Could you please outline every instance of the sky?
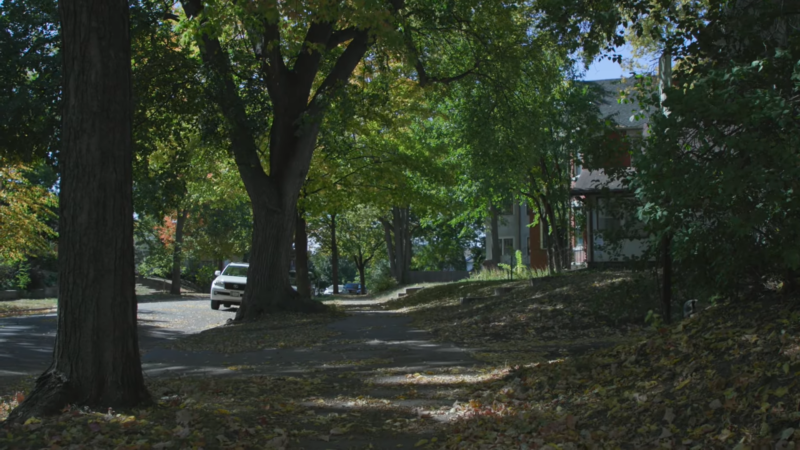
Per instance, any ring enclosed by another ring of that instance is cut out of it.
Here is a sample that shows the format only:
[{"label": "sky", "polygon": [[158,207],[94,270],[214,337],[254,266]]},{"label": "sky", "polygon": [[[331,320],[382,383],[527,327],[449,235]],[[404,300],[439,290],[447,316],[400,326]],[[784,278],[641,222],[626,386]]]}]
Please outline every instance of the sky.
[{"label": "sky", "polygon": [[[602,59],[601,61],[598,57],[590,66],[582,78],[586,81],[619,78],[624,75],[629,76],[631,72],[622,70],[624,69],[618,64],[608,59]],[[631,58],[631,51],[630,47],[626,46],[619,49],[619,53],[626,59]]]}]

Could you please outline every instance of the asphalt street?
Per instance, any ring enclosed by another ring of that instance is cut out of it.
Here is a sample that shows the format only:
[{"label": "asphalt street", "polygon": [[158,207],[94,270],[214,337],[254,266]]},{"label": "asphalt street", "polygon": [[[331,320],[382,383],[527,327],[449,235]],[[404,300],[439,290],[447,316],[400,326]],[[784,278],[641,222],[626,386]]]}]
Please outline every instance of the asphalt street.
[{"label": "asphalt street", "polygon": [[[176,301],[151,302],[139,304],[139,340],[140,348],[144,353],[182,335],[199,332],[225,323],[228,319],[232,319],[236,310],[223,308],[218,311],[211,310],[209,300],[180,300]],[[56,329],[56,314],[34,316],[25,316],[0,319],[0,377],[15,376],[41,373],[48,365],[51,359]]]},{"label": "asphalt street", "polygon": [[[238,376],[243,374],[241,367],[248,367],[247,371],[278,375],[291,375],[312,370],[347,370],[342,361],[383,361],[381,365],[406,367],[414,373],[436,368],[474,364],[467,350],[452,345],[432,342],[429,333],[411,328],[411,317],[387,311],[352,311],[348,317],[327,326],[337,334],[335,338],[312,348],[273,348],[250,352],[220,353],[208,351],[187,351],[170,348],[168,341],[221,325],[234,317],[235,309],[210,310],[209,300],[186,300],[143,303],[139,305],[139,346],[142,353],[142,368],[147,377],[192,375],[199,376]],[[0,384],[20,377],[41,374],[51,361],[56,325],[56,314],[0,319]]]}]

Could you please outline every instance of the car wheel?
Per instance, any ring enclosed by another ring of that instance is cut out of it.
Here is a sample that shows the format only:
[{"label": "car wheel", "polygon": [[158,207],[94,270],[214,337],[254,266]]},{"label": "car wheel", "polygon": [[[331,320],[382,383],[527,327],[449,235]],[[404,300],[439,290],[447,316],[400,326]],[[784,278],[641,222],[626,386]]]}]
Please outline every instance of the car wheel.
[{"label": "car wheel", "polygon": [[213,301],[212,299],[211,304],[211,309],[215,310],[219,310],[220,306],[220,302],[218,301]]}]

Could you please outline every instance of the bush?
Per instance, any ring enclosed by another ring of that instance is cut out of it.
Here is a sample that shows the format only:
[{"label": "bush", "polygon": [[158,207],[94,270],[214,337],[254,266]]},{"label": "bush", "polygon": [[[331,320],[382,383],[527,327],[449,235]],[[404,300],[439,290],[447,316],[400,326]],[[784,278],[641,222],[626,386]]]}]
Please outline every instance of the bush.
[{"label": "bush", "polygon": [[0,289],[5,290],[26,290],[31,283],[30,270],[30,265],[24,261],[10,263],[0,264]]},{"label": "bush", "polygon": [[498,264],[498,269],[485,269],[471,273],[468,281],[486,281],[507,280],[511,279],[509,273],[513,271],[513,279],[516,280],[539,278],[545,277],[551,275],[547,269],[537,269],[524,266],[517,266],[512,270],[508,264]]},{"label": "bush", "polygon": [[204,290],[210,290],[211,284],[216,277],[213,273],[217,270],[214,266],[208,265],[203,265],[198,268],[194,276],[192,281],[199,287]]},{"label": "bush", "polygon": [[388,261],[383,260],[375,263],[369,272],[366,283],[367,283],[368,292],[373,294],[387,291],[396,287],[397,283],[391,273],[391,270]]}]

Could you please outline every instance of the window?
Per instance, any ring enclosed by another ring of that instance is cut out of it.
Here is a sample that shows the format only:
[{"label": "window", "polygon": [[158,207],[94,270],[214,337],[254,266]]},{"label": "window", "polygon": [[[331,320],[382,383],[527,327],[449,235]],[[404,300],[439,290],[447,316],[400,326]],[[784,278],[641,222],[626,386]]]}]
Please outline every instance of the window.
[{"label": "window", "polygon": [[621,231],[620,237],[630,239],[640,239],[645,238],[649,235],[645,230],[645,224],[637,218],[631,209],[631,205],[625,203],[626,199],[619,198],[620,204],[609,200],[611,199],[598,199],[598,205],[597,222],[598,231]]},{"label": "window", "polygon": [[501,250],[501,256],[514,256],[514,247],[513,238],[500,238]]},{"label": "window", "polygon": [[620,229],[622,222],[617,212],[613,211],[613,203],[608,199],[598,199],[598,231],[612,231]]}]

